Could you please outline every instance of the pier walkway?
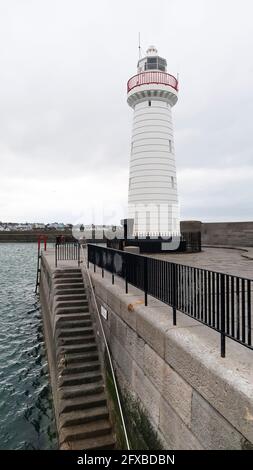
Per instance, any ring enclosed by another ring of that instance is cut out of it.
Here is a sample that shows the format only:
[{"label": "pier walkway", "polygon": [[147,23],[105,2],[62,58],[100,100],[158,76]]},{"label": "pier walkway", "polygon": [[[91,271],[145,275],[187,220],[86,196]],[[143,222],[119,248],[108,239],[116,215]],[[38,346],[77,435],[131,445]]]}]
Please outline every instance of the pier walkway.
[{"label": "pier walkway", "polygon": [[[107,331],[120,384],[128,383],[130,390],[137,395],[150,414],[152,424],[161,436],[165,436],[164,448],[182,449],[193,448],[198,449],[205,448],[212,449],[245,448],[253,443],[253,352],[229,338],[226,341],[226,358],[220,357],[220,334],[177,310],[177,326],[173,325],[172,308],[148,295],[148,306],[144,306],[144,293],[130,284],[128,294],[125,293],[125,281],[115,275],[113,284],[111,274],[105,271],[102,278],[102,270],[96,266],[96,273],[90,262],[90,272],[97,299],[108,310],[108,320],[104,320],[104,326]],[[153,256],[170,261],[236,275],[253,278],[253,260],[244,257],[243,254],[250,256],[250,252],[236,249],[204,247],[203,252],[196,254],[162,254]],[[44,254],[52,269],[55,265],[53,248]],[[59,261],[59,268],[72,268],[77,266],[77,261]],[[181,385],[179,390],[173,378],[174,374]],[[205,436],[203,445],[201,436]]]},{"label": "pier walkway", "polygon": [[165,260],[194,267],[216,271],[241,277],[253,279],[253,248],[240,247],[208,246],[203,246],[201,253],[170,253],[149,255],[156,258]]}]

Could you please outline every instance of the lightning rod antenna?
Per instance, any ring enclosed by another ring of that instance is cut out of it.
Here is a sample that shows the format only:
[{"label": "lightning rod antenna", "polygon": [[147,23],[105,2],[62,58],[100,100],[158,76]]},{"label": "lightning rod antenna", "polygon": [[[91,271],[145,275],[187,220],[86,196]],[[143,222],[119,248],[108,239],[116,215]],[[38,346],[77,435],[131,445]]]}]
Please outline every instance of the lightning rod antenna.
[{"label": "lightning rod antenna", "polygon": [[139,31],[138,38],[138,43],[139,57],[139,61],[141,58],[141,52],[140,37],[140,33]]}]

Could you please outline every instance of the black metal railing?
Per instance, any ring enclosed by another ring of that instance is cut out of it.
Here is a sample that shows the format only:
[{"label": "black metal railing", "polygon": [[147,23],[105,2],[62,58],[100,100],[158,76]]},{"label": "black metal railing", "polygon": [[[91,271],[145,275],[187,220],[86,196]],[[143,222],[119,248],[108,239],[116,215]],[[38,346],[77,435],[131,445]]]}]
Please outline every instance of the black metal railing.
[{"label": "black metal railing", "polygon": [[55,245],[55,267],[57,267],[59,261],[64,260],[62,261],[69,260],[77,260],[78,264],[79,267],[80,263],[80,244],[77,242],[56,242]]},{"label": "black metal railing", "polygon": [[236,276],[183,265],[149,257],[90,244],[88,244],[88,263],[93,263],[95,272],[97,265],[102,269],[102,277],[105,269],[112,274],[112,284],[116,275],[122,277],[125,281],[126,294],[128,290],[128,283],[144,291],[145,306],[148,302],[148,294],[173,307],[173,324],[176,325],[176,314],[178,310],[220,333],[221,337],[221,356],[225,358],[225,340],[227,336],[252,350],[252,328],[251,324],[252,314],[251,300],[252,280]]},{"label": "black metal railing", "polygon": [[[112,248],[118,250],[123,250],[124,246],[138,246],[140,250],[140,253],[165,253],[162,249],[162,242],[170,244],[172,241],[172,239],[168,240],[163,240],[162,237],[157,237],[155,240],[149,237],[143,238],[138,238],[137,236],[132,238],[118,239],[116,237],[112,239],[103,239],[107,243],[107,247]],[[172,250],[178,252],[201,252],[201,231],[191,232],[187,232],[181,232],[180,239],[180,244],[177,249]],[[96,240],[87,240],[88,243],[94,243]],[[98,240],[97,243],[101,243]]]}]

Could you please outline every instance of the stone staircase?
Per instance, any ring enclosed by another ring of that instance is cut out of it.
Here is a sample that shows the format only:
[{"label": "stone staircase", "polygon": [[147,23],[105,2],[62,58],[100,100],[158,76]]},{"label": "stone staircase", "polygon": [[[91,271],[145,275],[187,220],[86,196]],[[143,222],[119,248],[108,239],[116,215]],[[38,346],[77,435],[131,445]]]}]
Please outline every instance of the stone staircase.
[{"label": "stone staircase", "polygon": [[90,313],[84,285],[80,268],[72,269],[57,270],[54,275],[55,309],[56,320],[55,333],[57,356],[58,378],[58,428],[60,449],[83,450],[114,449],[116,440],[111,426],[104,381],[92,320]]}]

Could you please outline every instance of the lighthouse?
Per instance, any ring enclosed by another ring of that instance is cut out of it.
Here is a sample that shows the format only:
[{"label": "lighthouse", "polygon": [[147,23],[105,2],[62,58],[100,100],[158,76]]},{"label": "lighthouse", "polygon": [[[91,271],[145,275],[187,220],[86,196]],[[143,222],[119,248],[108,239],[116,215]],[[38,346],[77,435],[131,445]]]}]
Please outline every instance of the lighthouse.
[{"label": "lighthouse", "polygon": [[174,142],[172,119],[172,107],[177,103],[178,87],[178,82],[176,78],[167,72],[167,63],[165,59],[158,55],[158,50],[153,46],[149,46],[145,58],[140,58],[137,65],[137,74],[129,79],[127,85],[127,102],[134,112],[132,134],[129,179],[128,202],[128,218],[133,220],[133,236],[156,239],[161,237],[167,239],[175,234],[179,235],[179,216]]}]

